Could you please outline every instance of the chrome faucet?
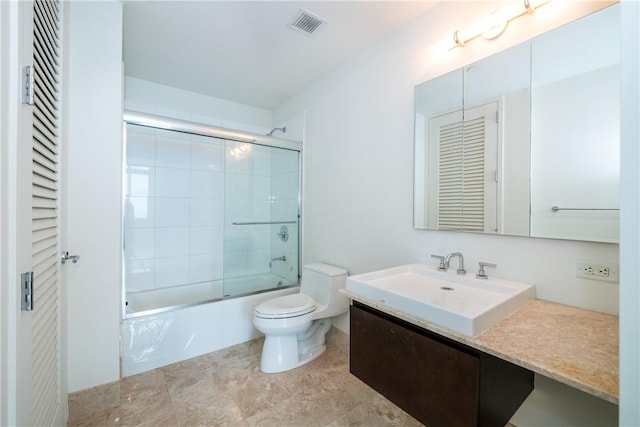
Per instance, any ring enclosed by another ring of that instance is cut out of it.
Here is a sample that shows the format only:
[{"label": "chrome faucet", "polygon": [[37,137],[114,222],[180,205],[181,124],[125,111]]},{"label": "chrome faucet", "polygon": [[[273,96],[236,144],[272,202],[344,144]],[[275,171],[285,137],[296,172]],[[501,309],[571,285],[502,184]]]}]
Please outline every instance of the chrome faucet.
[{"label": "chrome faucet", "polygon": [[432,254],[431,257],[439,260],[439,264],[437,270],[440,271],[446,271],[447,269],[446,265],[445,264],[445,258],[444,256]]},{"label": "chrome faucet", "polygon": [[496,264],[492,263],[483,262],[479,262],[479,270],[477,274],[476,273],[476,278],[481,279],[487,279],[488,277],[484,269],[484,267],[489,267],[496,268],[497,266]]},{"label": "chrome faucet", "polygon": [[467,272],[464,268],[464,261],[463,254],[459,252],[455,252],[447,255],[446,256],[444,260],[445,268],[448,269],[450,265],[450,261],[452,257],[459,257],[459,263],[457,271],[457,274],[464,274]]}]

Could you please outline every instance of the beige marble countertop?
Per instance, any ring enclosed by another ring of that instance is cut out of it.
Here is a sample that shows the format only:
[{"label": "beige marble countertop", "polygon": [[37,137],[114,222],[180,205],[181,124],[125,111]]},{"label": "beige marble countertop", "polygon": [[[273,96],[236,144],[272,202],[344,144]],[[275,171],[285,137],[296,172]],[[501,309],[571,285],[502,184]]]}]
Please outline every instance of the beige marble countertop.
[{"label": "beige marble countertop", "polygon": [[381,303],[351,292],[343,292],[350,298],[441,335],[508,361],[565,384],[618,405],[619,367],[619,348],[618,317],[597,312],[538,299],[531,301],[517,312],[493,326],[477,337],[468,337],[415,317],[400,312]]}]

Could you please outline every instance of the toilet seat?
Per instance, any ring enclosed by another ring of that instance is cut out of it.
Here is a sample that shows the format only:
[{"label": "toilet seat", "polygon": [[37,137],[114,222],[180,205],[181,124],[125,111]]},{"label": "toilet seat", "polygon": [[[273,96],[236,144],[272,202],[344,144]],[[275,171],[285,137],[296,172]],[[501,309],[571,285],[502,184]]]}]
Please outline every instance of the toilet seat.
[{"label": "toilet seat", "polygon": [[264,302],[258,305],[254,310],[255,316],[260,318],[275,319],[294,317],[305,315],[316,310],[317,306],[314,299],[306,295],[298,293],[275,298]]}]

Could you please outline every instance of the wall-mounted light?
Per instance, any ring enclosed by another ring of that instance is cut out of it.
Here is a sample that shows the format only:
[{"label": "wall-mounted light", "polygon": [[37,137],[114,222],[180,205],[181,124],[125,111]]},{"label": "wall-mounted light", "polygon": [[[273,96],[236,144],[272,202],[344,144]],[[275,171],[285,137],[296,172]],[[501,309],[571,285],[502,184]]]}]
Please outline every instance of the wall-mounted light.
[{"label": "wall-mounted light", "polygon": [[498,37],[507,29],[509,22],[523,15],[534,13],[536,9],[552,0],[520,0],[510,4],[463,29],[454,31],[452,43],[450,49],[457,47],[462,47],[470,41],[480,36],[490,40]]}]

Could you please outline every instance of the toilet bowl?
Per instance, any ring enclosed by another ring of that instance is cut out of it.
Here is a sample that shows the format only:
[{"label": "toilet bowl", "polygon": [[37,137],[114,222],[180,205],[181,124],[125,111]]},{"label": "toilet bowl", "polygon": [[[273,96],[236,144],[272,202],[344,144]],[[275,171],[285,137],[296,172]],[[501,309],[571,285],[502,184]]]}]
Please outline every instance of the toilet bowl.
[{"label": "toilet bowl", "polygon": [[314,360],[326,350],[325,337],[331,326],[331,317],[348,312],[349,300],[338,291],[345,286],[348,271],[342,268],[320,263],[304,265],[300,293],[274,298],[255,306],[253,323],[256,328],[266,336],[262,350],[260,370],[266,373],[274,373],[293,369]]}]

